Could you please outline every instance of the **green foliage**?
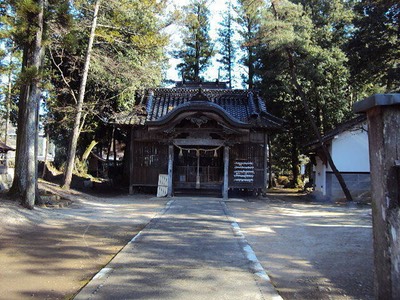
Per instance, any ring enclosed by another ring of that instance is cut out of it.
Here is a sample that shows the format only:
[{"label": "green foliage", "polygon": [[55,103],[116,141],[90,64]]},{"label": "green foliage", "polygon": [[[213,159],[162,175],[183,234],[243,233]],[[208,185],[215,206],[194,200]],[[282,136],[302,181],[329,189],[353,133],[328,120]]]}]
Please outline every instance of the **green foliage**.
[{"label": "green foliage", "polygon": [[183,43],[182,48],[175,52],[174,56],[182,60],[181,64],[178,64],[177,68],[186,80],[195,81],[200,80],[200,74],[207,69],[211,62],[211,58],[214,54],[213,46],[209,36],[210,22],[209,20],[210,12],[208,8],[208,0],[192,0],[183,10],[184,15],[181,26],[182,24]]},{"label": "green foliage", "polygon": [[[87,162],[86,160],[82,160],[78,157],[76,157],[74,164],[73,174],[80,177],[87,178],[91,177],[88,173],[88,167]],[[51,166],[57,171],[55,172],[59,172],[64,173],[66,167],[65,162],[62,162],[60,166],[59,171],[55,166]]]},{"label": "green foliage", "polygon": [[87,162],[86,160],[81,160],[78,158],[75,159],[74,173],[79,176],[84,177],[86,177],[88,173],[88,169]]},{"label": "green foliage", "polygon": [[286,186],[290,183],[288,176],[286,176],[280,175],[282,176],[278,176],[277,180],[277,184],[279,185]]},{"label": "green foliage", "polygon": [[397,1],[375,0],[373,1],[358,1],[355,7],[356,17],[353,22],[354,30],[353,34],[348,42],[347,52],[350,59],[350,67],[353,80],[352,84],[358,98],[364,97],[376,92],[388,92],[400,89],[400,5]]},{"label": "green foliage", "polygon": [[19,91],[19,86],[17,82],[17,79],[21,69],[22,52],[17,49],[12,36],[12,33],[14,29],[15,17],[15,12],[12,6],[6,3],[1,6],[0,13],[0,43],[1,47],[0,52],[0,110],[1,116],[5,124],[7,121],[7,117],[11,114],[12,120],[15,121],[17,113],[17,107],[16,102]]},{"label": "green foliage", "polygon": [[13,37],[14,42],[21,48],[27,43],[31,43],[34,39],[36,31],[36,27],[34,21],[40,9],[37,1],[31,0],[25,0],[17,1],[9,0],[9,8],[13,12],[8,16],[13,19],[13,23],[10,29],[10,33]]},{"label": "green foliage", "polygon": [[[165,1],[147,0],[143,1],[135,0],[112,1],[102,2],[99,14],[95,40],[91,58],[90,68],[86,90],[83,117],[84,125],[82,129],[83,136],[78,151],[83,151],[87,141],[92,140],[99,130],[103,130],[102,123],[107,122],[114,111],[132,108],[135,92],[139,89],[158,86],[162,79],[162,72],[166,65],[164,47],[168,42],[167,37],[160,32],[163,27],[162,14],[165,7]],[[65,135],[70,131],[72,120],[72,115],[75,111],[75,101],[73,95],[77,95],[81,78],[81,72],[83,68],[83,58],[86,52],[92,8],[88,1],[78,1],[70,8],[69,15],[73,17],[68,27],[57,26],[54,30],[54,36],[48,54],[49,69],[52,85],[51,96],[47,100],[49,123],[47,125],[58,142],[58,147],[66,147]],[[102,133],[100,141],[105,141],[108,137]]]},{"label": "green foliage", "polygon": [[233,69],[235,61],[236,52],[234,41],[233,14],[231,2],[227,0],[226,4],[227,8],[222,14],[223,19],[219,26],[221,26],[218,31],[218,41],[220,45],[219,53],[221,57],[218,62],[222,64],[222,68],[225,72],[223,79],[228,80],[230,86],[232,85]]},{"label": "green foliage", "polygon": [[280,169],[289,170],[297,177],[300,149],[306,143],[316,139],[304,110],[303,104],[293,85],[291,70],[293,68],[302,90],[305,94],[316,124],[322,133],[331,129],[351,115],[350,74],[347,66],[348,58],[343,50],[348,32],[344,29],[350,27],[351,14],[346,11],[345,1],[292,1],[281,0],[272,2],[270,8],[266,11],[264,20],[260,30],[263,47],[259,54],[260,59],[259,72],[263,75],[260,87],[265,91],[266,97],[270,102],[267,106],[276,114],[287,120],[289,131],[274,138],[274,152],[279,153],[276,162],[281,165]]},{"label": "green foliage", "polygon": [[24,68],[23,72],[20,73],[20,75],[19,80],[21,85],[25,85],[30,83],[34,78],[38,78],[38,77],[40,73],[36,66],[29,66],[31,67]]},{"label": "green foliage", "polygon": [[237,16],[235,20],[239,27],[238,31],[240,38],[240,47],[243,53],[239,61],[246,69],[246,74],[242,74],[243,81],[248,87],[250,89],[254,88],[254,85],[258,78],[256,72],[258,57],[257,53],[260,49],[261,43],[259,33],[260,35],[260,28],[265,10],[265,2],[262,0],[239,0],[235,9]]}]

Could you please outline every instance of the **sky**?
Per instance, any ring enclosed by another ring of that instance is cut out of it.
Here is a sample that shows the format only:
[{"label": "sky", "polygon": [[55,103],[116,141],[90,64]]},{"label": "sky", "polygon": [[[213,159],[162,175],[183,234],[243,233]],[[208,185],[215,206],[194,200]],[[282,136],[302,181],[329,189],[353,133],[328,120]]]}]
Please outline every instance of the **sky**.
[{"label": "sky", "polygon": [[[226,0],[214,0],[210,2],[209,8],[211,14],[210,17],[210,36],[213,41],[215,41],[217,37],[218,24],[222,21],[222,17],[221,13],[226,9]],[[218,77],[218,62],[216,61],[218,57],[213,57],[213,61],[211,66],[209,68],[203,75],[206,81],[215,81]],[[177,60],[179,59],[169,58],[170,67],[167,72],[167,79],[176,81],[180,81],[181,77],[176,69],[176,65],[181,61]],[[167,31],[171,36],[171,46],[169,50],[173,49],[176,42],[180,41],[180,37],[179,28],[176,26],[170,26]],[[189,0],[174,0],[173,2],[178,8],[188,4]],[[236,82],[233,83],[234,87],[239,88],[240,83],[238,78],[236,78]]]}]

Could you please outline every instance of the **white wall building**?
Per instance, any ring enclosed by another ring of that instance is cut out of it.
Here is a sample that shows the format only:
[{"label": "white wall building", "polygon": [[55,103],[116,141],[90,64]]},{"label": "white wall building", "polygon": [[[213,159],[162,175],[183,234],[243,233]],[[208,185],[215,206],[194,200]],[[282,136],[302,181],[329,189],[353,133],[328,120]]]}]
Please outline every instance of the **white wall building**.
[{"label": "white wall building", "polygon": [[[326,145],[337,168],[341,173],[351,193],[354,198],[364,195],[370,191],[370,172],[369,159],[368,136],[368,131],[366,119],[363,115],[342,124],[333,130],[327,133],[322,139]],[[345,197],[339,184],[322,151],[317,143],[309,144],[310,153],[315,154],[314,177],[315,192],[317,196],[324,196],[333,199],[340,199]]]}]

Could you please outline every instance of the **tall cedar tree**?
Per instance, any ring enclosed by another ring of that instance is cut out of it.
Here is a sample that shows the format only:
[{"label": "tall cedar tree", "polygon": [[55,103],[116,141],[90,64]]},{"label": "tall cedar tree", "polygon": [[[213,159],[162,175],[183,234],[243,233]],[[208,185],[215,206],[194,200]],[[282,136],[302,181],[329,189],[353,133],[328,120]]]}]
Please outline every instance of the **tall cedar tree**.
[{"label": "tall cedar tree", "polygon": [[[310,133],[311,129],[306,117],[303,105],[298,97],[294,97],[292,91],[288,88],[291,84],[288,70],[287,59],[275,45],[282,41],[292,41],[289,46],[297,49],[298,57],[296,64],[298,77],[300,76],[310,104],[314,119],[321,133],[328,131],[346,118],[350,117],[351,111],[349,80],[349,73],[346,66],[347,60],[343,50],[351,23],[352,11],[345,5],[347,1],[295,1],[302,2],[297,5],[286,0],[287,12],[287,19],[292,21],[283,23],[273,19],[270,12],[266,16],[262,27],[263,47],[259,53],[260,61],[260,67],[258,71],[262,78],[262,88],[268,96],[270,109],[274,109],[275,113],[287,120],[291,131],[277,136],[275,141],[276,149],[275,154],[279,153],[279,163],[285,171],[291,164],[293,170],[298,170],[297,164],[301,146],[314,139],[314,135]],[[277,6],[284,7],[285,2],[277,2]],[[308,43],[300,44],[302,40]],[[295,29],[296,35],[291,34]],[[287,143],[288,139],[293,142]]]},{"label": "tall cedar tree", "polygon": [[22,205],[32,209],[36,200],[40,198],[37,192],[37,145],[38,113],[40,97],[41,96],[40,85],[42,78],[43,49],[44,27],[44,17],[45,5],[44,0],[33,0],[21,2],[10,2],[10,8],[15,15],[16,19],[15,28],[13,29],[14,39],[23,51],[22,66],[20,78],[20,92],[18,108],[18,117],[17,140],[15,168],[15,173],[12,188],[11,186],[10,193],[20,198]]},{"label": "tall cedar tree", "polygon": [[354,21],[354,32],[348,44],[347,52],[350,59],[350,64],[352,76],[352,84],[357,92],[356,97],[361,98],[377,92],[388,92],[400,90],[400,5],[398,1],[379,0],[369,1],[358,1],[355,7],[355,11],[357,15]]},{"label": "tall cedar tree", "polygon": [[222,65],[222,69],[226,72],[224,78],[228,80],[230,89],[232,86],[233,73],[233,69],[235,62],[235,57],[236,51],[234,41],[233,15],[231,0],[226,2],[227,9],[223,12],[222,16],[223,20],[220,23],[220,27],[218,31],[218,41],[220,45],[219,53],[221,57],[218,61]]},{"label": "tall cedar tree", "polygon": [[181,59],[182,61],[177,67],[185,80],[194,81],[199,81],[202,72],[204,72],[211,63],[211,59],[214,54],[213,45],[209,37],[210,23],[210,12],[208,8],[209,4],[207,0],[192,0],[188,5],[184,7],[184,16],[182,21],[183,31],[183,43],[182,48],[174,53],[174,57]]},{"label": "tall cedar tree", "polygon": [[4,3],[0,10],[0,42],[4,47],[4,49],[0,49],[0,76],[5,79],[0,81],[0,96],[1,94],[0,113],[4,121],[4,144],[8,143],[8,133],[11,120],[15,119],[17,108],[16,103],[16,99],[19,92],[16,80],[21,70],[21,60],[22,53],[20,49],[19,50],[11,35],[11,33],[15,27],[16,18],[11,8],[8,4]]},{"label": "tall cedar tree", "polygon": [[257,54],[260,43],[258,36],[262,17],[262,12],[265,7],[265,4],[263,0],[237,0],[238,4],[235,8],[237,15],[236,21],[239,26],[238,32],[240,36],[241,48],[244,53],[240,61],[246,68],[246,75],[243,76],[244,82],[250,90],[254,88],[256,79],[256,66],[258,58]]},{"label": "tall cedar tree", "polygon": [[[9,192],[15,199],[22,198],[22,204],[30,208],[40,200],[37,191],[37,151],[38,119],[39,103],[44,81],[43,68],[44,41],[49,35],[49,25],[59,23],[65,14],[65,9],[68,5],[68,1],[57,1],[53,0],[45,1],[30,0],[24,1],[17,1],[11,0],[2,2],[0,8],[1,24],[0,28],[1,40],[6,49],[7,73],[7,90],[5,99],[6,113],[6,133],[9,119],[13,116],[12,120],[17,122],[17,142],[15,164],[15,174],[12,186]],[[14,112],[18,110],[18,116],[14,117]],[[18,104],[16,108],[14,102]]]},{"label": "tall cedar tree", "polygon": [[316,69],[304,67],[305,74],[305,78],[311,79],[313,84],[310,89],[315,91],[307,95],[312,106],[312,110],[319,130],[324,133],[330,130],[346,119],[352,117],[352,105],[354,101],[351,96],[350,77],[350,73],[348,67],[348,59],[344,50],[347,42],[349,33],[352,27],[352,22],[354,15],[351,4],[347,1],[343,0],[306,0],[295,0],[294,2],[302,5],[305,14],[311,21],[313,25],[310,31],[310,38],[314,46],[313,51],[317,51],[314,56],[313,63]]}]

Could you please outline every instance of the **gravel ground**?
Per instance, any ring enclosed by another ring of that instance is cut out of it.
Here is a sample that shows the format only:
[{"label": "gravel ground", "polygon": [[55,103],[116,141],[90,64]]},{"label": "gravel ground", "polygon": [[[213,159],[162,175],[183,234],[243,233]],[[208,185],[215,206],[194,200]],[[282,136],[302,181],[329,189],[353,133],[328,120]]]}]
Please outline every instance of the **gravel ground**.
[{"label": "gravel ground", "polygon": [[301,197],[270,194],[268,198],[255,200],[249,199],[245,202],[228,202],[228,207],[235,216],[247,239],[281,295],[285,299],[374,299],[373,284],[373,260],[371,208],[367,206],[347,205],[339,205],[324,203],[303,202]]}]

